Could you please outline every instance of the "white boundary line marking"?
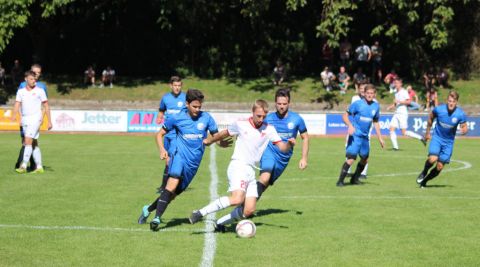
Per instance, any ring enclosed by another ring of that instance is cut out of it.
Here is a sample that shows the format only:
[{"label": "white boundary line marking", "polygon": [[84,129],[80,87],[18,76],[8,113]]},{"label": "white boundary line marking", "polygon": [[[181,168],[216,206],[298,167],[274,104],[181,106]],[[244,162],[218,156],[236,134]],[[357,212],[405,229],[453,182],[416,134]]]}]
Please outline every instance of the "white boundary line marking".
[{"label": "white boundary line marking", "polygon": [[[210,223],[205,223],[205,239],[203,251],[202,260],[200,264],[201,267],[213,266],[216,248],[216,239],[214,231],[214,226]],[[216,161],[216,148],[214,144],[210,146],[210,162],[209,167],[211,175],[210,192],[210,201],[215,201],[218,197],[217,189],[218,185],[218,177]],[[216,216],[215,212],[207,215],[206,220],[211,221],[215,221]]]},{"label": "white boundary line marking", "polygon": [[273,199],[282,199],[289,200],[287,199],[293,200],[293,199],[297,200],[302,199],[312,200],[321,199],[353,199],[376,200],[386,200],[390,199],[395,200],[400,199],[405,200],[403,199],[410,200],[408,199],[415,200],[421,199],[424,200],[429,200],[448,199],[471,200],[480,200],[480,196],[387,196],[389,195],[381,196],[353,196],[331,195],[306,195],[304,196],[289,196],[271,197],[267,197]]},{"label": "white boundary line marking", "polygon": [[[444,172],[442,173],[459,171],[472,168],[472,164],[470,162],[452,159],[451,162],[456,162],[464,165],[459,167],[453,168],[449,168],[445,170],[441,171]],[[386,174],[382,174],[368,175],[368,177],[389,177],[402,176],[417,175],[421,172],[419,171],[415,172],[397,173]],[[292,182],[303,181],[321,178],[322,179],[329,179],[334,177],[332,176],[315,176],[317,177],[309,178],[297,178],[285,179],[285,182]]]},{"label": "white boundary line marking", "polygon": [[[78,230],[89,231],[112,232],[150,232],[150,230],[137,228],[131,228],[109,227],[82,226],[52,226],[30,225],[24,225],[18,224],[14,225],[8,224],[0,224],[0,228],[17,228],[39,230]],[[159,232],[202,232],[205,230],[200,228],[195,229],[179,228],[167,228],[169,229],[164,228],[159,230]]]}]

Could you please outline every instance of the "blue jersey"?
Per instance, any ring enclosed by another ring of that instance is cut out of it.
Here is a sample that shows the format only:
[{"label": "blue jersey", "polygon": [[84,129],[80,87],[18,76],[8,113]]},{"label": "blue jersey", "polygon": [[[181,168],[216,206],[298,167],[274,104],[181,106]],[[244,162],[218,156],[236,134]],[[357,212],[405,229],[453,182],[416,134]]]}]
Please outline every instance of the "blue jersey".
[{"label": "blue jersey", "polygon": [[[281,118],[277,112],[267,114],[265,121],[267,123],[273,125],[276,130],[282,141],[287,142],[291,138],[296,138],[299,131],[301,135],[306,132],[307,132],[307,128],[303,119],[299,114],[288,110],[287,116]],[[286,153],[282,152],[277,146],[269,142],[266,152],[268,153],[271,152],[275,153],[278,156],[288,156],[289,159],[293,152],[293,148]]]},{"label": "blue jersey", "polygon": [[354,135],[358,136],[369,137],[370,128],[373,122],[379,120],[380,112],[380,107],[377,102],[373,101],[369,104],[365,99],[361,99],[351,104],[347,110],[348,114],[352,116],[352,124],[355,129]]},{"label": "blue jersey", "polygon": [[218,132],[218,129],[216,123],[209,113],[205,112],[200,112],[199,116],[195,118],[191,117],[188,112],[180,112],[178,114],[168,117],[163,126],[164,129],[168,132],[174,131],[176,135],[175,143],[176,147],[174,153],[176,157],[181,157],[183,162],[187,168],[197,168],[200,164],[205,148],[203,141],[207,136],[207,132],[214,134]]},{"label": "blue jersey", "polygon": [[159,110],[160,111],[164,112],[165,116],[165,121],[170,115],[178,113],[182,110],[186,110],[186,95],[184,92],[180,92],[180,94],[176,96],[172,93],[171,92],[166,94],[165,94],[160,101]]},{"label": "blue jersey", "polygon": [[[46,96],[48,97],[47,87],[45,83],[38,81],[37,80],[36,85],[37,87],[42,88],[45,92]],[[26,87],[27,84],[26,81],[23,81],[19,86],[17,90],[21,89],[22,88]]]},{"label": "blue jersey", "polygon": [[457,128],[459,124],[466,123],[466,116],[464,112],[460,107],[456,107],[454,111],[450,113],[446,104],[442,104],[434,108],[433,113],[436,119],[436,125],[434,131],[434,135],[439,137],[445,141],[449,141],[453,142],[455,138]]}]

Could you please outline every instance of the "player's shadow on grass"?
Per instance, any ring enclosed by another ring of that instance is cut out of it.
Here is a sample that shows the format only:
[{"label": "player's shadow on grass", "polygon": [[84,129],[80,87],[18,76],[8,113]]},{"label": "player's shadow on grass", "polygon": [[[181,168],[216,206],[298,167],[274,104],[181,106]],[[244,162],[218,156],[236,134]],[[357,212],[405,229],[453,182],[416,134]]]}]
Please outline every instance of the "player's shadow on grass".
[{"label": "player's shadow on grass", "polygon": [[[255,217],[259,217],[274,214],[278,214],[290,212],[290,210],[276,209],[266,209],[264,210],[260,210],[256,212]],[[302,212],[296,211],[297,212],[295,213],[300,215],[304,213]]]},{"label": "player's shadow on grass", "polygon": [[188,218],[174,218],[166,223],[165,226],[160,228],[160,230],[172,227],[179,226],[183,224],[190,224]]},{"label": "player's shadow on grass", "polygon": [[451,185],[438,184],[434,184],[436,185],[427,185],[427,189],[430,188],[438,188],[451,187],[455,187]]}]

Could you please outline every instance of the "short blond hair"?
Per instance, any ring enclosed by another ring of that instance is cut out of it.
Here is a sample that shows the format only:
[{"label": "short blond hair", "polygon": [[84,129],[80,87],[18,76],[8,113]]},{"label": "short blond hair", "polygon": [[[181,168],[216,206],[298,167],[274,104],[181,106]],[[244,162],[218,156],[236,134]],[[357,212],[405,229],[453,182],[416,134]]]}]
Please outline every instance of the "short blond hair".
[{"label": "short blond hair", "polygon": [[254,111],[258,108],[262,108],[267,114],[268,112],[268,104],[265,100],[259,99],[257,99],[254,103],[252,107],[252,112],[256,112]]},{"label": "short blond hair", "polygon": [[449,97],[451,96],[453,98],[457,101],[459,100],[459,96],[458,92],[457,92],[453,90],[451,90],[448,95]]}]

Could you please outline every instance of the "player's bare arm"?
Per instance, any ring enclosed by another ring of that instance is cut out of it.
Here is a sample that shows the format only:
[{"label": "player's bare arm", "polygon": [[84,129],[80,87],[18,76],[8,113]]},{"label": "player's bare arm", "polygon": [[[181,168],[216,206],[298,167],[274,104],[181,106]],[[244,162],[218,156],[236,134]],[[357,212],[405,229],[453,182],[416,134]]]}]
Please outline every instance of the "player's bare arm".
[{"label": "player's bare arm", "polygon": [[431,129],[433,122],[435,118],[433,111],[431,113],[430,111],[429,117],[427,122],[427,126],[424,139],[427,140],[427,141],[431,139]]},{"label": "player's bare arm", "polygon": [[43,111],[44,114],[42,114],[42,122],[45,115],[46,115],[48,122],[48,130],[51,130],[53,126],[52,125],[51,118],[51,114],[49,105],[47,101],[46,101],[42,103],[44,108]]},{"label": "player's bare arm", "polygon": [[348,133],[349,135],[353,135],[355,133],[355,129],[353,125],[350,121],[348,112],[345,112],[342,117],[342,118],[344,122],[348,127]]},{"label": "player's bare arm", "polygon": [[295,138],[291,138],[286,142],[281,142],[283,141],[277,142],[274,144],[283,152],[288,152],[294,146],[296,142]]},{"label": "player's bare arm", "polygon": [[377,137],[382,148],[382,150],[385,146],[385,143],[382,137],[379,123],[377,122],[379,121],[374,121],[373,123],[376,133]]},{"label": "player's bare arm", "polygon": [[203,140],[203,143],[208,146],[211,145],[211,144],[224,139],[230,136],[230,135],[227,129],[223,130],[210,137],[207,137],[207,138]]},{"label": "player's bare arm", "polygon": [[307,132],[300,134],[300,136],[302,139],[302,158],[300,159],[299,166],[300,169],[303,170],[307,167],[308,163],[309,142],[309,136]]},{"label": "player's bare arm", "polygon": [[159,150],[160,154],[160,159],[163,160],[168,158],[168,153],[165,148],[164,145],[163,139],[167,132],[163,127],[157,134],[156,136],[156,140],[157,146]]},{"label": "player's bare arm", "polygon": [[157,115],[156,122],[158,124],[160,124],[164,122],[164,111],[159,111]]},{"label": "player's bare arm", "polygon": [[15,122],[16,120],[17,115],[19,112],[20,107],[21,103],[17,101],[16,101],[13,108],[13,111],[11,119],[12,122]]}]

